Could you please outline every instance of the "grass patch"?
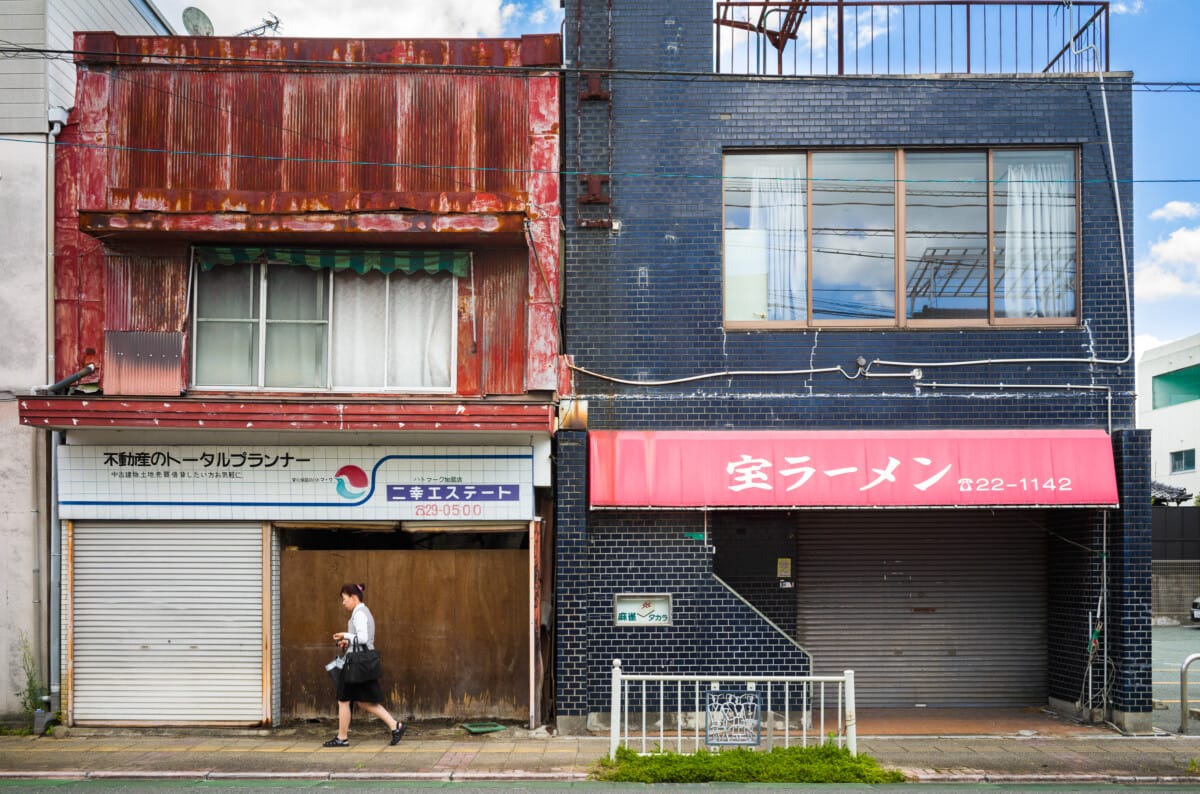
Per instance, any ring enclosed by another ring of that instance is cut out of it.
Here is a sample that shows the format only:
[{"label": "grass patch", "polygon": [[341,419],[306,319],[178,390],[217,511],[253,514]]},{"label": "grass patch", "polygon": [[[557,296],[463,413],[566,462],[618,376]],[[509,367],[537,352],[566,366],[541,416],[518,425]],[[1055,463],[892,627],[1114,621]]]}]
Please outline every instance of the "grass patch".
[{"label": "grass patch", "polygon": [[688,755],[666,752],[642,756],[625,747],[618,748],[615,760],[602,759],[594,773],[596,779],[617,782],[663,783],[692,783],[715,782],[748,783],[854,783],[870,784],[901,783],[906,780],[899,771],[882,768],[875,759],[865,755],[852,756],[847,749],[825,744],[820,746],[777,748],[764,752],[740,748],[713,753],[703,749]]}]

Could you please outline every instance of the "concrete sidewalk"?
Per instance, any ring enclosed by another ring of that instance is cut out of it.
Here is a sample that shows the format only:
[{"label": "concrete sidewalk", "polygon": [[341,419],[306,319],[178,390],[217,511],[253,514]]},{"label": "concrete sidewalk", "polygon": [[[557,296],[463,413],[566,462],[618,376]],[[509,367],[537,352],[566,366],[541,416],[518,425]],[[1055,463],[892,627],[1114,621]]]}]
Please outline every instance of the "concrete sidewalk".
[{"label": "concrete sidewalk", "polygon": [[[609,752],[605,736],[563,737],[511,727],[496,733],[472,736],[456,726],[428,726],[413,724],[401,745],[388,747],[385,731],[368,723],[351,732],[351,747],[330,750],[319,746],[330,730],[324,725],[261,731],[156,731],[75,729],[48,737],[0,737],[0,779],[72,779],[127,778],[222,780],[236,779],[481,781],[486,780],[585,780],[597,760]],[[910,736],[859,736],[859,750],[921,782],[1200,783],[1200,737],[1127,737],[1095,730],[1068,735]]]}]

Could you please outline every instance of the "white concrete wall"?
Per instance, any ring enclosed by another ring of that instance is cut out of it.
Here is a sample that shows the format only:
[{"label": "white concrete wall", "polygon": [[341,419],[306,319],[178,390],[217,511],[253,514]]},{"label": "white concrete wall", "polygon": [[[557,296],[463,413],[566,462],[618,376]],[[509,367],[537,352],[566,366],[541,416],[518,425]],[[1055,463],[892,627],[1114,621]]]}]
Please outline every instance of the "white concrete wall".
[{"label": "white concrete wall", "polygon": [[[47,275],[47,175],[48,108],[74,105],[75,66],[71,58],[0,58],[0,134],[11,140],[0,141],[0,343],[0,608],[0,719],[20,713],[16,691],[23,687],[20,637],[23,633],[38,644],[40,661],[44,664],[50,648],[59,647],[43,635],[47,629],[44,599],[48,594],[47,548],[48,516],[42,515],[48,478],[45,461],[36,454],[43,441],[39,432],[19,427],[16,398],[52,379],[53,368],[48,366],[46,325]],[[120,34],[154,34],[155,30],[138,9],[142,0],[0,0],[0,39],[30,48],[70,50],[76,30],[110,30]]]},{"label": "white concrete wall", "polygon": [[46,383],[46,135],[21,135],[17,141],[0,141],[0,225],[4,242],[0,247],[0,339],[5,340],[0,346],[0,609],[0,716],[10,716],[20,711],[16,693],[24,684],[20,666],[22,633],[45,648],[42,594],[45,580],[38,568],[44,564],[44,527],[40,526],[38,494],[42,476],[35,453],[39,433],[18,425],[17,400],[34,386]]},{"label": "white concrete wall", "polygon": [[1200,400],[1158,409],[1153,409],[1152,392],[1153,378],[1157,375],[1200,364],[1200,335],[1195,335],[1147,351],[1138,362],[1138,427],[1151,429],[1151,479],[1168,485],[1184,488],[1193,494],[1200,494],[1200,470],[1172,475],[1170,464],[1170,452],[1194,448],[1200,454]]}]

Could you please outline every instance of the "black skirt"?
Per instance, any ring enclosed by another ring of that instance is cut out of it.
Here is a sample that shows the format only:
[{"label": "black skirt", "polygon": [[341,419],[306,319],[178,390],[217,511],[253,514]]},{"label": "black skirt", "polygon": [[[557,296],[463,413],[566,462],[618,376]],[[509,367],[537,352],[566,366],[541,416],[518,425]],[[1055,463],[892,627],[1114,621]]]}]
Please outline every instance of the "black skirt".
[{"label": "black skirt", "polygon": [[340,678],[337,690],[337,700],[364,703],[382,703],[383,699],[382,691],[378,680],[355,683],[349,683]]}]

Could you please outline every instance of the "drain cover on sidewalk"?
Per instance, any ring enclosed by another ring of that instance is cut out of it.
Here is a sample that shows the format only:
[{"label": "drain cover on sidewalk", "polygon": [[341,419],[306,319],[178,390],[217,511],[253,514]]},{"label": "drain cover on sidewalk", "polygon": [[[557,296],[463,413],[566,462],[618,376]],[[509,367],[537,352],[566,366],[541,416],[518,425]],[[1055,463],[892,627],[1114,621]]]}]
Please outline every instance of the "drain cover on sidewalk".
[{"label": "drain cover on sidewalk", "polygon": [[476,722],[472,723],[465,723],[460,726],[472,734],[481,734],[505,730],[505,726],[492,722]]}]

